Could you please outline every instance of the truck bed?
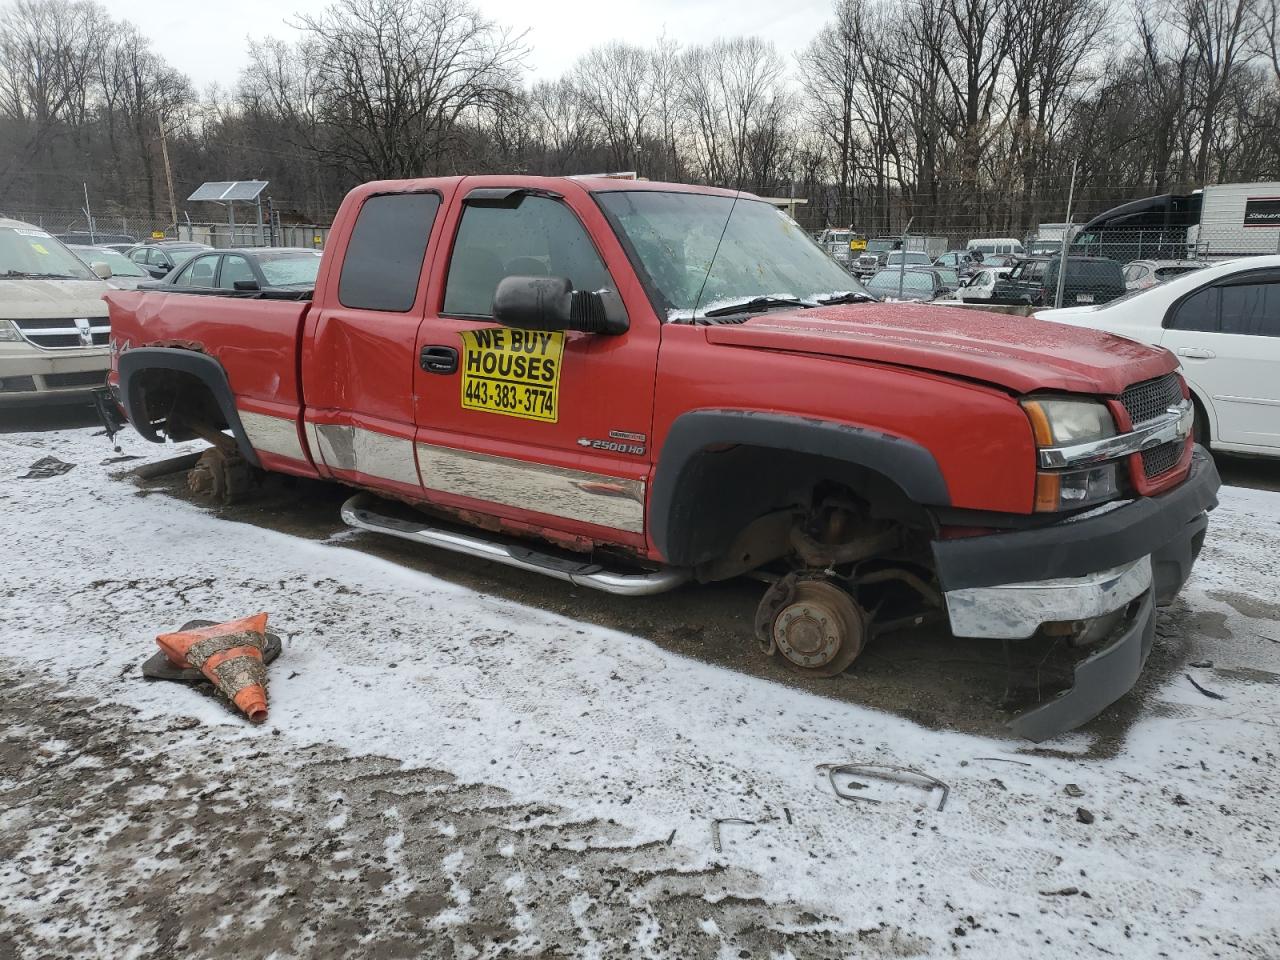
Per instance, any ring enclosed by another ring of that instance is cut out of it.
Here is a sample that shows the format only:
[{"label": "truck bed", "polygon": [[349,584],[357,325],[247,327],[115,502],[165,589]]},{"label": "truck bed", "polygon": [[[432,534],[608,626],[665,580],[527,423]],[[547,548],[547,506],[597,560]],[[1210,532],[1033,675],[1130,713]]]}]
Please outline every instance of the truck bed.
[{"label": "truck bed", "polygon": [[112,291],[104,297],[110,308],[112,349],[122,352],[143,347],[183,346],[208,353],[223,365],[241,411],[298,419],[302,401],[298,371],[299,341],[311,301],[209,296],[139,291]]}]

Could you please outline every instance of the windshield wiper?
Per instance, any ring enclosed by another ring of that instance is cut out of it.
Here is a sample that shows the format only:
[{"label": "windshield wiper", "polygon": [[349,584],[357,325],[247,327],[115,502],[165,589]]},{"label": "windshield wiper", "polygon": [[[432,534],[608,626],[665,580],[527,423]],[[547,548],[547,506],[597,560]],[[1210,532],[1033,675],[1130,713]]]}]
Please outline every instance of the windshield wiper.
[{"label": "windshield wiper", "polygon": [[0,279],[64,279],[68,280],[89,279],[85,277],[79,277],[74,275],[45,273],[37,273],[13,270],[9,270],[0,274]]},{"label": "windshield wiper", "polygon": [[821,306],[866,302],[877,302],[877,298],[868,293],[851,291],[847,291],[823,298],[817,298],[816,303]]},{"label": "windshield wiper", "polygon": [[780,307],[808,307],[814,304],[804,302],[799,297],[755,296],[703,311],[703,317],[721,317],[739,313],[758,312],[764,312],[770,309]]}]

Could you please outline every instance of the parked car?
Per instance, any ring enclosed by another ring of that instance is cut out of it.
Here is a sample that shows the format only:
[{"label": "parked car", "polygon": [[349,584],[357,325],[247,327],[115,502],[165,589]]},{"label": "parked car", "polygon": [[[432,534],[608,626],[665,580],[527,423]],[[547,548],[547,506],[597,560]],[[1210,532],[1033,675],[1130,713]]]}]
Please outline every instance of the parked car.
[{"label": "parked car", "polygon": [[904,248],[911,255],[907,262],[924,266],[931,265],[935,257],[945,250],[945,242],[944,238],[909,235],[905,237],[884,237],[874,238],[866,242],[865,252],[858,256],[855,262],[853,273],[864,281],[879,270],[899,261],[890,257]]},{"label": "parked car", "polygon": [[1011,268],[1016,265],[1021,258],[1019,255],[1005,254],[984,254],[974,250],[974,262],[977,267],[1000,268]]},{"label": "parked car", "polygon": [[89,245],[93,246],[106,245],[123,245],[130,248],[139,242],[136,238],[126,233],[75,231],[53,234],[56,238],[66,245]]},{"label": "parked car", "polygon": [[[94,270],[97,275],[103,277],[113,289],[135,289],[139,283],[148,280],[150,276],[143,268],[114,248],[107,246],[68,244],[68,248],[83,262]],[[106,267],[105,271],[98,268],[99,263]]]},{"label": "parked car", "polygon": [[908,251],[904,252],[895,250],[886,254],[884,268],[896,267],[904,263],[909,267],[917,266],[922,267],[932,267],[932,258],[925,252]]},{"label": "parked car", "polygon": [[[1067,269],[1063,284],[1063,305],[1098,304],[1112,300],[1126,293],[1122,265],[1117,261],[1104,258],[1072,256],[1067,258]],[[1034,306],[1052,306],[1056,300],[1060,258],[1028,257],[1019,260],[1006,277],[997,280],[995,291],[997,302],[1028,304]]]},{"label": "parked car", "polygon": [[1145,289],[1183,274],[1195,271],[1209,265],[1207,261],[1193,260],[1134,260],[1125,266],[1124,275],[1127,290]]},{"label": "parked car", "polygon": [[895,266],[881,270],[865,283],[866,289],[880,300],[928,301],[949,292],[938,273],[930,268],[911,268],[901,269]]},{"label": "parked car", "polygon": [[935,265],[931,267],[912,267],[908,269],[919,270],[927,270],[935,274],[939,280],[943,289],[942,295],[949,295],[958,290],[962,282],[956,270]]},{"label": "parked car", "polygon": [[93,388],[103,386],[110,365],[107,308],[101,297],[110,290],[105,282],[60,242],[45,231],[24,222],[0,218],[0,403],[87,401]]},{"label": "parked car", "polygon": [[163,278],[176,267],[180,266],[198,253],[212,249],[209,245],[185,241],[164,240],[148,242],[131,247],[127,254],[130,259],[147,271],[150,276],[157,279]]},{"label": "parked car", "polygon": [[249,248],[229,250],[212,250],[197,254],[162,280],[145,284],[144,288],[150,291],[189,293],[262,295],[275,297],[308,296],[313,289],[323,253],[307,248]]},{"label": "parked car", "polygon": [[1247,258],[1210,265],[1100,306],[1040,311],[1037,318],[1117,333],[1141,342],[1161,346],[1177,355],[1196,406],[1196,430],[1199,442],[1216,450],[1280,457],[1280,254]]},{"label": "parked car", "polygon": [[974,252],[966,250],[952,250],[940,256],[934,260],[934,266],[948,268],[955,271],[961,279],[965,278],[973,274],[981,265],[981,256],[975,256]]},{"label": "parked car", "polygon": [[[760,572],[770,578],[752,622],[764,649],[811,677],[840,674],[877,635],[877,622],[913,623],[934,612],[956,634],[1012,644],[1049,631],[1075,660],[1075,688],[1051,681],[1013,729],[1037,740],[1081,724],[1133,687],[1156,634],[1157,605],[1171,602],[1190,573],[1219,484],[1213,461],[1190,443],[1190,407],[1172,354],[1103,334],[943,307],[870,303],[838,265],[774,206],[746,194],[685,184],[509,175],[382,181],[355,188],[339,209],[313,299],[303,302],[109,291],[114,335],[131,346],[115,353],[111,388],[143,439],[227,436],[201,456],[212,490],[247,496],[254,467],[357,487],[341,511],[349,526],[480,557],[589,588],[635,596]],[[1165,413],[1140,434],[1128,422],[1154,400]],[[1145,448],[1168,460],[1156,471],[1138,466]]]},{"label": "parked car", "polygon": [[1007,267],[982,268],[963,281],[956,293],[956,298],[964,302],[994,302],[995,287],[998,279],[1007,276],[1011,268]]},{"label": "parked car", "polygon": [[1014,238],[1004,237],[1006,238],[979,238],[970,240],[966,246],[966,250],[979,252],[984,255],[993,254],[1000,254],[1021,256],[1025,252],[1022,242]]}]

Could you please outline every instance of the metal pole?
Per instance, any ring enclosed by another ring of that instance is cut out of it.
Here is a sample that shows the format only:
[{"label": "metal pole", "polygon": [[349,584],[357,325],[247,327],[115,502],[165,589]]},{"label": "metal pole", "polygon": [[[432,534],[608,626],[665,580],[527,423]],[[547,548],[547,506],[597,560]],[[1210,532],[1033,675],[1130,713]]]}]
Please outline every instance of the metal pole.
[{"label": "metal pole", "polygon": [[898,291],[898,300],[902,299],[904,285],[907,247],[907,239],[910,228],[915,218],[911,217],[908,221],[902,235],[900,254],[900,265]]},{"label": "metal pole", "polygon": [[85,208],[84,206],[87,221],[91,244],[96,243],[94,225],[94,221],[92,216],[86,182],[82,184],[84,192]]},{"label": "metal pole", "polygon": [[262,214],[262,206],[260,197],[255,199],[256,219],[256,246],[265,246],[265,236],[263,219]]},{"label": "metal pole", "polygon": [[1062,306],[1069,240],[1071,231],[1073,195],[1078,165],[1078,158],[1073,161],[1073,166],[1068,198],[1066,222],[1063,231],[1063,239],[1061,249],[1059,269],[1057,279],[1055,301],[1055,309]]}]

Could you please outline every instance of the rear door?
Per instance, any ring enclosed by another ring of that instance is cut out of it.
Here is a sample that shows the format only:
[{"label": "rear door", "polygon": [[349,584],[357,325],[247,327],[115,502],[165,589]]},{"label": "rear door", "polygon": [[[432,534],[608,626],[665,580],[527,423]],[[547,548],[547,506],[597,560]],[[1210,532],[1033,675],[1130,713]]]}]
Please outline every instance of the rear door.
[{"label": "rear door", "polygon": [[[562,192],[495,178],[472,178],[463,182],[444,228],[449,248],[434,264],[433,296],[420,332],[416,371],[418,460],[427,497],[445,507],[499,516],[524,527],[579,546],[602,541],[643,547],[645,490],[650,461],[649,438],[660,327],[618,242],[589,193],[569,181]],[[500,327],[491,320],[494,289],[504,276],[568,276],[576,290],[612,290],[620,296],[629,316],[629,330],[619,335],[523,331]]]},{"label": "rear door", "polygon": [[1189,381],[1204,395],[1211,399],[1217,422],[1212,425],[1215,439],[1227,443],[1280,449],[1280,270],[1265,270],[1240,274],[1199,290],[1174,304],[1166,319],[1162,345],[1177,354]]},{"label": "rear door", "polygon": [[437,188],[416,191],[370,194],[362,198],[340,262],[328,270],[316,292],[318,308],[308,318],[301,363],[307,437],[317,472],[343,480],[417,496],[422,492],[413,450],[415,344],[425,305],[425,269],[444,196]]}]

